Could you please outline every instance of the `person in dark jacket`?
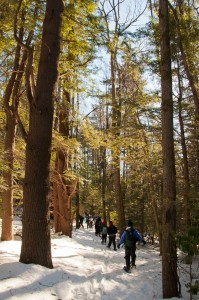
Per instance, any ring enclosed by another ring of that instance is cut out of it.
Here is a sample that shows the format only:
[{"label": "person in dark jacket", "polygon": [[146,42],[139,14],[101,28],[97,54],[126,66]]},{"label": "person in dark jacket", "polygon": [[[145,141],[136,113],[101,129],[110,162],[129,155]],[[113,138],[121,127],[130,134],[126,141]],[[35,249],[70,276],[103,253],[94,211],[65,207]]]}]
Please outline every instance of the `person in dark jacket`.
[{"label": "person in dark jacket", "polygon": [[104,220],[102,223],[101,227],[102,239],[101,243],[104,244],[106,244],[107,236],[107,222]]},{"label": "person in dark jacket", "polygon": [[[117,247],[120,248],[120,244],[124,244],[125,248],[125,254],[126,266],[124,266],[124,270],[127,272],[130,272],[130,267],[136,267],[135,263],[136,257],[136,242],[139,241],[143,242],[143,244],[146,244],[145,240],[142,237],[138,232],[138,231],[133,228],[133,223],[130,219],[127,223],[127,227],[125,231],[123,233],[118,243]],[[131,264],[130,262],[131,259]]]},{"label": "person in dark jacket", "polygon": [[101,234],[101,225],[102,223],[101,218],[99,215],[96,219],[95,224],[95,234],[96,236],[100,236]]},{"label": "person in dark jacket", "polygon": [[80,227],[84,228],[83,222],[84,218],[82,215],[79,215],[79,228],[82,228]]},{"label": "person in dark jacket", "polygon": [[109,238],[108,246],[106,247],[111,248],[109,247],[113,244],[115,252],[116,250],[117,252],[116,243],[116,239],[117,227],[113,225],[113,223],[111,220],[109,226],[107,229],[107,231]]}]

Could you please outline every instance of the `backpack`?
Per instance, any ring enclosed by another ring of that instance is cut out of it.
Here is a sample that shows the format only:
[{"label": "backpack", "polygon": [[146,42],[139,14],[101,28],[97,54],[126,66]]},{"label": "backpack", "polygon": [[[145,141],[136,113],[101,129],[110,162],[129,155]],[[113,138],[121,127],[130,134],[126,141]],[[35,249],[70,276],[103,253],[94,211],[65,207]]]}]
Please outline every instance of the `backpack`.
[{"label": "backpack", "polygon": [[102,234],[107,234],[107,227],[105,226],[103,226],[102,230]]},{"label": "backpack", "polygon": [[136,242],[139,240],[134,236],[133,232],[134,234],[134,230],[132,227],[131,230],[126,230],[125,245],[126,246],[130,248],[134,247],[136,244]]}]

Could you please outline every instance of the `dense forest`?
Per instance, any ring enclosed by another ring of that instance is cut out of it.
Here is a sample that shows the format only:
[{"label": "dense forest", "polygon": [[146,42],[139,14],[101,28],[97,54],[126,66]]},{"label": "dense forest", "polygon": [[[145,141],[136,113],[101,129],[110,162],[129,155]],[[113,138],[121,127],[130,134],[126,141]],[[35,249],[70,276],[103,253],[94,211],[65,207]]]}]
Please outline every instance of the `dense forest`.
[{"label": "dense forest", "polygon": [[178,246],[187,253],[187,260],[190,264],[194,255],[198,254],[199,234],[199,60],[199,0],[158,1],[114,0],[49,0],[43,1],[1,0],[0,19],[0,76],[1,80],[0,109],[0,216],[2,220],[1,241],[13,240],[13,217],[18,209],[23,209],[23,225],[20,263],[33,263],[52,268],[50,228],[50,217],[52,217],[54,230],[72,238],[72,224],[75,220],[77,229],[79,225],[79,215],[86,212],[97,215],[108,221],[114,219],[121,233],[125,228],[127,219],[132,218],[141,234],[149,233],[159,240],[162,265],[163,299],[180,296],[177,268],[177,250]]}]

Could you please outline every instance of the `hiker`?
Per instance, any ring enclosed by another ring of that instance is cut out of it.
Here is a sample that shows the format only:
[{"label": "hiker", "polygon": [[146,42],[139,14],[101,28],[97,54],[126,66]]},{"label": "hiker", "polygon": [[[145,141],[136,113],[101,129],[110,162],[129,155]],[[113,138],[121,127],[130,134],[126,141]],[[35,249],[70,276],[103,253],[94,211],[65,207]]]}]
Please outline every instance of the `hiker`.
[{"label": "hiker", "polygon": [[[127,223],[127,227],[125,231],[123,233],[120,240],[119,241],[117,246],[119,250],[121,244],[124,244],[125,248],[125,255],[126,265],[123,269],[127,272],[130,272],[130,267],[136,267],[135,263],[136,257],[136,242],[139,241],[143,242],[143,244],[146,244],[145,240],[142,237],[138,232],[138,231],[133,228],[133,223],[130,219]],[[130,260],[131,258],[131,262],[130,264]]]},{"label": "hiker", "polygon": [[96,236],[100,236],[101,232],[101,227],[102,221],[101,223],[101,218],[99,215],[96,219],[95,224],[95,234]]},{"label": "hiker", "polygon": [[102,242],[100,243],[105,244],[106,244],[107,236],[107,222],[104,220],[102,223],[101,229],[102,235]]},{"label": "hiker", "polygon": [[89,222],[89,228],[93,228],[93,219],[91,218]]},{"label": "hiker", "polygon": [[88,214],[87,213],[86,218],[87,230],[89,227],[90,219],[90,215]]},{"label": "hiker", "polygon": [[117,251],[116,244],[116,239],[117,227],[113,225],[113,223],[114,222],[110,221],[109,226],[107,229],[107,232],[109,236],[109,242],[107,246],[109,249],[112,243],[114,247],[114,251]]},{"label": "hiker", "polygon": [[80,227],[84,228],[83,223],[84,217],[80,215],[79,216],[79,228],[82,228]]}]

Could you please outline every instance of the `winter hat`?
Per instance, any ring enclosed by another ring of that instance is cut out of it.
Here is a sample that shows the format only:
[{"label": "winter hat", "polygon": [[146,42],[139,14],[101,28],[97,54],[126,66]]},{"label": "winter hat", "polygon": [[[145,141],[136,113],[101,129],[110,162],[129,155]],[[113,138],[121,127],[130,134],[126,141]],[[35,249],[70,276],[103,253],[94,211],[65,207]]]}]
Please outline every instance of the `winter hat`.
[{"label": "winter hat", "polygon": [[132,227],[133,226],[133,222],[130,220],[127,221],[127,226]]}]

